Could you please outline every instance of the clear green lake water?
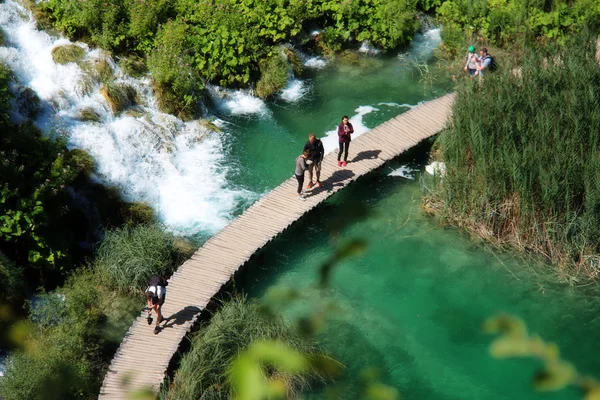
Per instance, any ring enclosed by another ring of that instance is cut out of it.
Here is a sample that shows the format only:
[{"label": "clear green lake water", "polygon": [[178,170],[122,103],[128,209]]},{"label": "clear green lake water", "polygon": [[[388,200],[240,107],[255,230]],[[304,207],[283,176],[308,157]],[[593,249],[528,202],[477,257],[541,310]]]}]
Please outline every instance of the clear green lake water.
[{"label": "clear green lake water", "polygon": [[[366,367],[378,367],[383,382],[397,388],[405,399],[578,399],[578,391],[571,389],[556,393],[533,393],[530,380],[539,364],[530,360],[493,360],[487,352],[492,338],[480,332],[483,319],[501,311],[517,314],[527,322],[530,330],[559,345],[566,359],[575,363],[581,371],[600,376],[597,335],[600,330],[599,303],[591,291],[558,284],[547,267],[531,264],[513,255],[487,249],[456,230],[438,226],[435,220],[421,214],[419,207],[423,184],[428,182],[422,171],[429,147],[425,145],[355,183],[320,206],[266,247],[249,267],[244,282],[238,282],[250,296],[261,299],[270,288],[279,285],[300,289],[307,299],[282,311],[291,320],[306,314],[316,304],[334,303],[338,309],[330,314],[317,342],[346,366],[340,385],[328,390],[318,388],[307,396],[313,398],[354,398],[357,392],[356,381]],[[400,104],[415,104],[441,95],[452,89],[443,71],[437,71],[438,80],[425,92],[418,72],[405,61],[394,59],[381,59],[368,66],[330,66],[323,71],[309,73],[303,78],[310,88],[309,93],[294,104],[279,100],[268,103],[264,114],[247,116],[219,115],[226,121],[225,138],[228,162],[236,168],[229,181],[258,193],[265,193],[291,176],[295,157],[299,154],[310,131],[320,136],[334,129],[342,114],[357,118],[361,106],[373,107],[359,121],[366,127],[371,128],[408,109]],[[314,287],[318,265],[327,258],[333,248],[327,225],[350,201],[361,201],[375,214],[369,219],[353,224],[342,233],[340,239],[365,238],[370,244],[365,254],[342,265],[334,271],[331,286],[322,292]],[[401,167],[413,170],[414,180],[388,175]]]}]

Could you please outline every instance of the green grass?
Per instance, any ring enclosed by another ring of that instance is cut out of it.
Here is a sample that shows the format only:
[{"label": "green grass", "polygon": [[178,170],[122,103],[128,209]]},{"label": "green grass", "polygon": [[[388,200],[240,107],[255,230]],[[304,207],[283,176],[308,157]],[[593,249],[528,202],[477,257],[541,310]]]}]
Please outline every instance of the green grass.
[{"label": "green grass", "polygon": [[275,55],[261,61],[259,65],[261,76],[259,81],[257,82],[255,90],[256,95],[261,98],[267,98],[273,95],[285,87],[288,77],[289,66],[286,58],[277,52]]},{"label": "green grass", "polygon": [[[269,317],[261,312],[260,306],[241,297],[235,297],[223,304],[207,324],[194,334],[191,348],[183,357],[174,382],[163,397],[172,400],[203,399],[208,400],[232,398],[231,387],[228,374],[232,363],[240,353],[247,349],[252,344],[264,341],[276,341],[308,357],[320,355],[318,348],[308,340],[301,336],[280,317]],[[324,381],[324,376],[314,369],[302,374],[289,374],[269,367],[268,374],[271,378],[276,376],[284,381],[290,398],[295,398],[300,393],[308,389],[311,383]]]},{"label": "green grass", "polygon": [[572,267],[560,270],[573,277],[579,275],[596,276],[599,261],[600,231],[600,107],[600,69],[594,59],[594,46],[592,40],[559,53],[554,50],[530,50],[520,66],[522,74],[515,74],[509,62],[503,63],[499,72],[487,75],[484,81],[467,80],[459,86],[453,111],[452,126],[440,139],[447,173],[434,199],[439,199],[438,210],[452,223],[462,225],[498,243],[510,244],[521,250],[533,250],[563,267]]},{"label": "green grass", "polygon": [[85,54],[85,50],[81,47],[74,44],[58,46],[52,50],[52,57],[55,63],[60,64],[66,64],[72,62],[79,62],[84,58]]}]

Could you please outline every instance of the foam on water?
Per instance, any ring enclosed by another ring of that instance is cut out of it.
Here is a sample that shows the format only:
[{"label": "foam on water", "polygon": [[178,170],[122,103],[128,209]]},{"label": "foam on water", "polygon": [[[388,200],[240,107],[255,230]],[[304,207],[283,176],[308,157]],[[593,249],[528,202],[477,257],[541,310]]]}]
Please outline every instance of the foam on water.
[{"label": "foam on water", "polygon": [[267,115],[269,111],[264,101],[246,90],[234,90],[222,88],[217,86],[209,85],[207,88],[210,95],[217,108],[224,112],[234,115]]},{"label": "foam on water", "polygon": [[406,165],[403,165],[389,173],[388,176],[396,176],[408,179],[413,180],[415,179],[414,175],[419,171],[418,169],[414,169]]},{"label": "foam on water", "polygon": [[366,40],[361,43],[361,47],[358,50],[358,52],[366,54],[375,55],[379,54],[380,50],[376,48],[367,40]]},{"label": "foam on water", "polygon": [[[378,111],[378,109],[371,106],[361,106],[354,110],[357,114],[350,117],[349,121],[352,125],[354,129],[354,133],[352,135],[353,139],[361,135],[370,130],[363,122],[363,116],[370,113],[374,111]],[[325,152],[328,153],[338,148],[337,124],[334,129],[325,133],[325,137],[321,138],[325,149]]]},{"label": "foam on water", "polygon": [[[0,7],[0,24],[7,36],[9,47],[0,47],[0,59],[8,64],[15,73],[20,83],[34,90],[42,100],[43,112],[37,123],[46,130],[58,127],[68,135],[70,147],[82,148],[90,153],[98,163],[98,175],[101,181],[119,187],[127,201],[146,201],[155,209],[159,217],[171,230],[182,234],[191,235],[201,232],[213,234],[228,223],[236,206],[248,198],[254,198],[256,194],[231,186],[227,181],[228,167],[223,164],[224,154],[221,136],[197,122],[184,122],[172,116],[161,113],[156,109],[156,99],[149,85],[149,80],[125,77],[116,65],[99,50],[89,51],[85,44],[75,43],[86,49],[86,61],[106,59],[115,70],[116,82],[130,85],[135,88],[142,103],[130,117],[125,113],[114,117],[104,97],[99,92],[100,84],[89,80],[86,71],[74,63],[59,66],[53,62],[51,52],[54,46],[71,43],[65,39],[53,37],[37,29],[31,16],[23,7],[11,0],[6,0]],[[267,109],[261,100],[240,92],[234,93],[224,103],[233,113],[260,112]],[[78,121],[78,116],[83,108],[90,108],[100,114],[100,123]],[[87,79],[87,87],[81,83]]]},{"label": "foam on water", "polygon": [[280,98],[288,102],[295,102],[299,100],[307,94],[309,90],[309,88],[304,81],[297,79],[293,78],[288,81],[286,86],[279,95]]},{"label": "foam on water", "polygon": [[425,32],[417,34],[412,41],[408,52],[398,56],[401,57],[405,57],[417,61],[426,61],[433,55],[433,51],[440,46],[442,41],[441,36],[441,28],[433,28],[425,31]]}]

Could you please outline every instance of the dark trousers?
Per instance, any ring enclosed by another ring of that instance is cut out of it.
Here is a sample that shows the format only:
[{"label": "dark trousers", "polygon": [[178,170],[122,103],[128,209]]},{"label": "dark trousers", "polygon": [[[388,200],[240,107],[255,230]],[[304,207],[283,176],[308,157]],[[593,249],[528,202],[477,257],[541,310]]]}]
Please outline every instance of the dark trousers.
[{"label": "dark trousers", "polygon": [[304,174],[302,175],[295,175],[296,178],[298,182],[298,186],[297,193],[300,194],[301,194],[303,188],[304,178]]},{"label": "dark trousers", "polygon": [[339,162],[343,151],[345,150],[344,157],[344,161],[347,161],[350,142],[340,142],[339,145],[339,151],[337,157],[337,159]]}]

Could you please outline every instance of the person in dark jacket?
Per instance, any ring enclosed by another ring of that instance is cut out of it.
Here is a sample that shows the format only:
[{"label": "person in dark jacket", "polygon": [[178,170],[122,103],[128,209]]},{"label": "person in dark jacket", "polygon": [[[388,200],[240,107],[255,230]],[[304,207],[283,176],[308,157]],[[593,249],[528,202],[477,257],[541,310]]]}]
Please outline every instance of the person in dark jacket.
[{"label": "person in dark jacket", "polygon": [[149,325],[153,322],[151,316],[153,310],[156,314],[157,315],[154,333],[158,333],[159,329],[159,325],[163,319],[161,311],[162,306],[164,303],[166,295],[166,287],[168,283],[165,277],[155,275],[150,278],[148,285],[145,291],[145,296],[147,300],[148,314],[147,320]]},{"label": "person in dark jacket", "polygon": [[[352,124],[348,121],[348,116],[343,116],[341,122],[338,126],[339,150],[338,154],[337,159],[338,166],[346,166],[347,162],[349,146],[351,141],[351,135],[354,131]],[[344,153],[344,159],[343,164],[340,160],[343,151]]]},{"label": "person in dark jacket", "polygon": [[[304,151],[310,151],[310,157],[308,158],[311,162],[309,165],[309,182],[306,188],[308,189],[312,188],[315,184],[319,187],[323,186],[320,181],[321,163],[324,156],[324,148],[321,140],[316,138],[315,133],[310,133],[309,138],[304,147]],[[316,181],[313,185],[313,169],[316,176]]]}]

